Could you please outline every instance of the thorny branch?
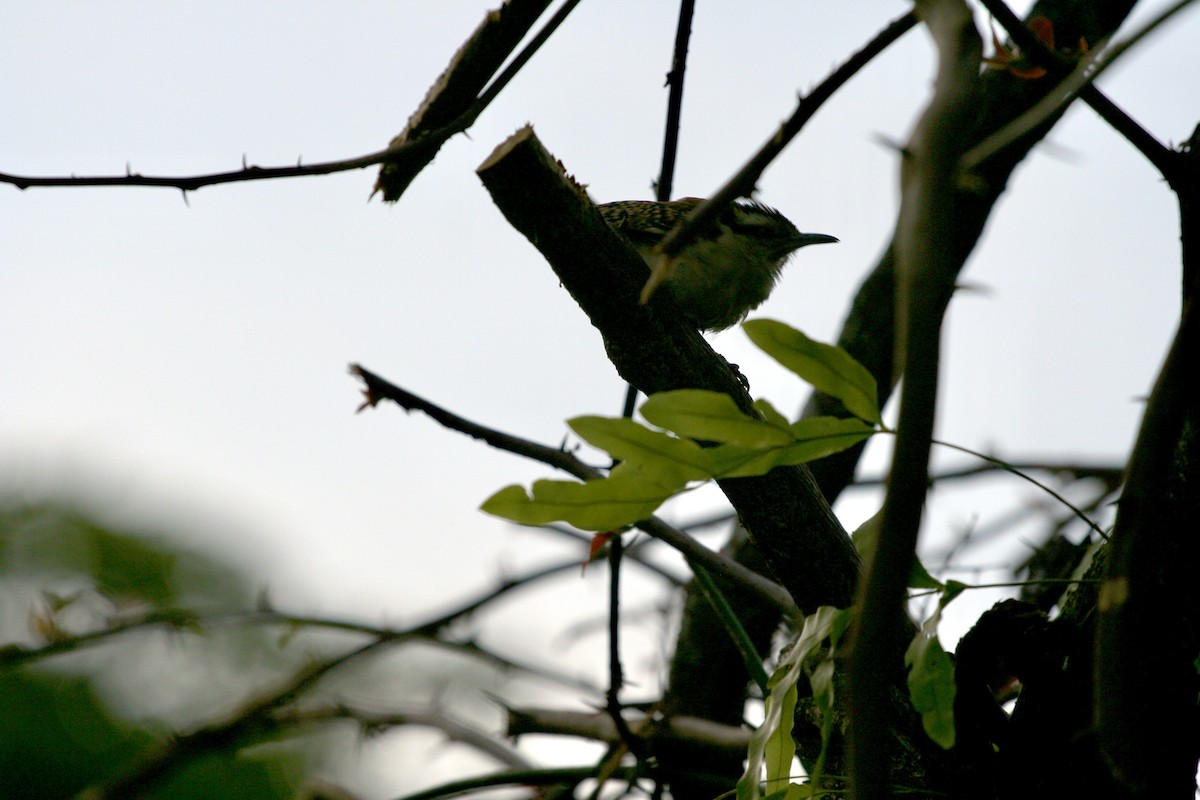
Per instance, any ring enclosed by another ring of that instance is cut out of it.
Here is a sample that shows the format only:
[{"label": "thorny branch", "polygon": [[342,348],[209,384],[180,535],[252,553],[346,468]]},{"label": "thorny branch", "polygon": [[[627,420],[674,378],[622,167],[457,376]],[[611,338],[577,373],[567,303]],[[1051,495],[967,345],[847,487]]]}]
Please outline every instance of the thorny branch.
[{"label": "thorny branch", "polygon": [[465,744],[512,769],[532,769],[535,765],[514,749],[499,741],[491,734],[464,722],[441,710],[400,710],[378,711],[342,704],[321,703],[309,706],[279,709],[272,716],[277,725],[293,727],[307,723],[340,720],[351,720],[367,733],[379,733],[390,728],[415,726],[433,728],[443,733],[449,740]]},{"label": "thorny branch", "polygon": [[361,634],[397,643],[415,643],[469,654],[505,671],[519,671],[598,695],[601,690],[574,677],[555,673],[542,667],[520,662],[493,652],[470,640],[453,641],[442,636],[445,629],[494,600],[514,590],[578,567],[579,561],[572,560],[504,580],[500,585],[427,622],[400,629],[377,626],[348,619],[296,614],[267,608],[225,611],[200,611],[184,608],[164,608],[112,619],[105,627],[78,633],[60,630],[55,639],[39,646],[11,644],[0,647],[0,669],[21,666],[101,644],[126,633],[153,628],[164,628],[185,631],[198,631],[219,626],[281,626],[294,629],[311,628]]},{"label": "thorny branch", "polygon": [[956,169],[978,93],[978,77],[982,46],[966,5],[958,0],[927,0],[916,7],[936,45],[938,56],[934,93],[911,138],[901,175],[902,198],[896,233],[897,289],[896,314],[897,361],[905,375],[899,422],[877,545],[859,583],[848,668],[851,723],[849,729],[851,787],[854,800],[881,800],[890,796],[891,761],[896,735],[889,710],[892,680],[904,671],[896,634],[906,595],[928,483],[928,466],[936,405],[941,328],[958,265],[952,246],[955,202],[953,184],[949,179]]},{"label": "thorny branch", "polygon": [[704,203],[695,209],[684,224],[666,236],[660,246],[661,252],[669,258],[679,254],[691,244],[700,232],[710,226],[722,210],[739,197],[750,196],[755,190],[761,175],[795,137],[823,104],[843,85],[876,56],[916,25],[917,19],[915,12],[909,12],[893,21],[876,37],[832,73],[808,95],[801,97],[793,114],[744,166]]},{"label": "thorny branch", "polygon": [[[425,117],[419,111],[412,123],[383,150],[352,158],[305,164],[298,159],[296,165],[265,167],[243,164],[239,170],[184,176],[146,176],[128,169],[123,176],[27,176],[0,172],[0,181],[23,189],[34,187],[135,186],[177,188],[185,193],[210,185],[281,178],[333,174],[385,164],[378,188],[387,200],[396,200],[409,181],[432,160],[441,146],[451,137],[468,129],[580,1],[569,0],[487,88],[478,90],[511,53],[550,0],[511,0],[501,9],[490,13],[456,55],[455,59],[426,98],[423,111],[433,104],[437,112]],[[450,88],[471,92],[467,101],[449,91]],[[450,98],[450,102],[436,103],[437,98]],[[440,120],[440,124],[429,125],[429,119]],[[407,175],[402,186],[399,174]]]},{"label": "thorny branch", "polygon": [[[545,463],[583,480],[601,478],[604,472],[582,462],[573,454],[561,449],[539,444],[477,424],[456,415],[387,381],[358,365],[351,365],[351,372],[367,384],[367,400],[362,407],[373,406],[383,399],[392,400],[407,410],[420,410],[444,426],[481,440],[494,447]],[[786,613],[794,613],[796,607],[787,591],[772,581],[719,553],[712,551],[687,534],[654,517],[637,523],[636,527],[681,552],[690,562],[694,561],[718,575],[735,582]]]},{"label": "thorny branch", "polygon": [[1026,54],[1032,54],[1035,62],[1060,81],[1059,85],[1034,106],[964,154],[961,161],[961,172],[969,173],[990,157],[1038,127],[1078,96],[1132,144],[1173,184],[1177,172],[1175,155],[1121,109],[1095,86],[1095,81],[1115,60],[1194,0],[1178,0],[1123,41],[1080,55],[1077,63],[1068,59],[1035,36],[1001,0],[983,0],[983,4],[1001,23]]}]

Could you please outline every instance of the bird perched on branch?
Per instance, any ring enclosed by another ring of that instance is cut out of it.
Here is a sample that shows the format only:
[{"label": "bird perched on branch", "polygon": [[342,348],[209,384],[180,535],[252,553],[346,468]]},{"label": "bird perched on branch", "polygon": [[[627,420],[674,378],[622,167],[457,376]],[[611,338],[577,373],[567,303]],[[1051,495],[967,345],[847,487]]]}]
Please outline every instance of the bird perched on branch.
[{"label": "bird perched on branch", "polygon": [[[678,307],[701,330],[720,331],[737,324],[752,310],[766,300],[787,261],[796,250],[807,245],[838,242],[837,238],[825,234],[803,233],[779,211],[755,202],[737,202],[725,209],[710,229],[705,231],[681,253],[665,281]],[[671,201],[626,201],[603,204],[598,207],[607,223],[626,237],[653,270],[661,254],[654,248],[704,200],[689,197]]]}]

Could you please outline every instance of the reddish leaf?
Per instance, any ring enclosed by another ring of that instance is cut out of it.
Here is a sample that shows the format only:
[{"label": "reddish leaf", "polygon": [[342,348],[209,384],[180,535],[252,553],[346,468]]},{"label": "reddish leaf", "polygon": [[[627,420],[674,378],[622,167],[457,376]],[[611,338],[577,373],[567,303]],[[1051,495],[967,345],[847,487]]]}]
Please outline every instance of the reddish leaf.
[{"label": "reddish leaf", "polygon": [[592,561],[596,559],[601,551],[608,543],[613,536],[619,535],[617,531],[608,531],[595,533],[592,538],[587,558],[583,562],[581,566],[581,575],[585,572],[588,564]]}]

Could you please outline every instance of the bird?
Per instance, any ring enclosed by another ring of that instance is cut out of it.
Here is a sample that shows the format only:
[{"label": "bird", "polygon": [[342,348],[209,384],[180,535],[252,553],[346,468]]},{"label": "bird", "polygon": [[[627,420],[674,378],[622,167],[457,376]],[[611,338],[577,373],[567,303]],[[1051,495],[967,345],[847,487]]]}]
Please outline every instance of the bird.
[{"label": "bird", "polygon": [[[837,237],[818,233],[803,233],[780,211],[757,202],[734,202],[720,213],[716,221],[680,254],[665,283],[680,310],[701,331],[721,331],[737,324],[767,299],[785,265],[795,251],[807,245],[838,242]],[[606,222],[625,237],[652,270],[661,254],[656,250],[657,245],[702,202],[702,198],[687,197],[671,201],[619,201],[597,206]]]}]

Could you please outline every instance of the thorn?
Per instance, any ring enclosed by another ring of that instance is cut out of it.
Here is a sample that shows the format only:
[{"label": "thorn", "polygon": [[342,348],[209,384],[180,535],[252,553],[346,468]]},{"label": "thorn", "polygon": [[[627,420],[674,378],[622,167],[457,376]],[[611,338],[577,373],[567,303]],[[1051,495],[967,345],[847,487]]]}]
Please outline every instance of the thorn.
[{"label": "thorn", "polygon": [[298,168],[302,167],[302,155],[298,155],[296,164]]},{"label": "thorn", "polygon": [[185,205],[190,209],[190,202],[187,194],[187,190],[183,188],[180,189]]},{"label": "thorn", "polygon": [[663,283],[669,280],[677,264],[677,260],[660,254],[651,271],[651,275],[644,285],[639,298],[639,305],[646,305],[657,288]]},{"label": "thorn", "polygon": [[881,133],[877,133],[872,137],[876,143],[886,148],[903,155],[906,150],[906,146],[899,140]]},{"label": "thorn", "polygon": [[248,169],[247,158],[244,152],[241,159],[242,170],[244,171]]},{"label": "thorn", "polygon": [[126,163],[126,177],[132,177],[131,164],[128,160]]}]

